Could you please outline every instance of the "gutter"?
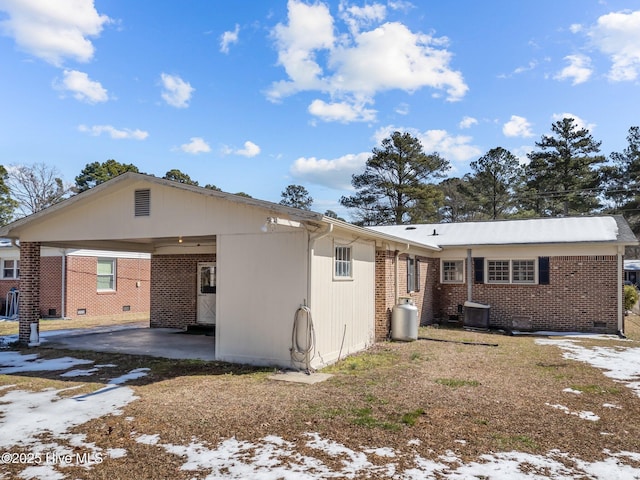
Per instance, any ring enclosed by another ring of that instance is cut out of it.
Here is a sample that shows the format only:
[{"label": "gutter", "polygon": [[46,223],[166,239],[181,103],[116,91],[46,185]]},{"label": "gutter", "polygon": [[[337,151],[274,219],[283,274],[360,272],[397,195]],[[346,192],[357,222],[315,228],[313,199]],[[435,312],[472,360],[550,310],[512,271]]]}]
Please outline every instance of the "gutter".
[{"label": "gutter", "polygon": [[334,226],[330,222],[324,230],[313,234],[309,234],[308,245],[308,254],[307,277],[307,293],[306,306],[311,308],[311,294],[312,272],[314,246],[317,240],[321,239],[332,233]]}]

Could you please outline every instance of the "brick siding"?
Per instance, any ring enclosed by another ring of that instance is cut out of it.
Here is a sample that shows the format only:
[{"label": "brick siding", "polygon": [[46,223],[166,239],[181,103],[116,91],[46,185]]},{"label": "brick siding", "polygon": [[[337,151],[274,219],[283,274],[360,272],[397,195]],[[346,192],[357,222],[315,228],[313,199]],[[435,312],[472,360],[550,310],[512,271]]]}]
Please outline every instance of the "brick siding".
[{"label": "brick siding", "polygon": [[[150,259],[116,258],[116,283],[114,291],[97,291],[97,267],[98,257],[69,256],[65,259],[67,263],[66,316],[72,318],[106,316],[129,316],[150,313]],[[61,289],[52,287],[60,284],[62,276],[58,276],[57,280],[52,279],[51,288],[42,288],[43,295],[41,300],[42,314],[47,316],[49,308],[58,308],[59,313],[62,306],[57,307],[53,297]],[[43,298],[52,298],[51,303],[44,303]],[[61,257],[54,257],[61,261]],[[45,272],[43,268],[43,282]]]},{"label": "brick siding", "polygon": [[[490,305],[490,324],[497,327],[510,328],[514,319],[526,319],[534,330],[597,332],[615,333],[618,328],[618,283],[622,281],[618,276],[617,256],[558,256],[550,258],[550,281],[548,285],[526,285],[473,283],[473,301]],[[458,310],[467,299],[467,284],[440,284],[439,280],[435,283],[434,294],[434,322],[446,322],[458,315],[461,321],[464,315]],[[440,269],[440,263],[436,262],[436,270]]]},{"label": "brick siding", "polygon": [[151,259],[151,294],[150,317],[151,327],[178,328],[185,328],[190,325],[196,324],[197,314],[197,262],[215,262],[216,258],[215,254],[195,254],[193,255],[153,255]]},{"label": "brick siding", "polygon": [[[392,310],[396,302],[394,285],[395,281],[395,252],[378,250],[375,259],[375,286],[376,290],[375,301],[375,336],[377,342],[389,338],[391,323]],[[398,297],[411,297],[418,310],[418,318],[421,325],[430,324],[433,318],[433,295],[434,287],[437,276],[436,267],[436,260],[418,256],[414,257],[419,261],[419,277],[420,285],[418,290],[414,292],[407,292],[407,260],[410,255],[402,254],[398,260]]]}]

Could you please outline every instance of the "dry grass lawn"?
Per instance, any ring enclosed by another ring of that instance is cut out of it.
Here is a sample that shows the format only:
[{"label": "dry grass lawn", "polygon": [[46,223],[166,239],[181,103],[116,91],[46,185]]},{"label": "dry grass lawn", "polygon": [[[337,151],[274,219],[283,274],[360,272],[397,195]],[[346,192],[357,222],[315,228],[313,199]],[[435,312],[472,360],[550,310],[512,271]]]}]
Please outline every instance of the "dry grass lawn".
[{"label": "dry grass lawn", "polygon": [[[125,448],[127,457],[108,460],[89,471],[76,467],[65,469],[74,478],[110,479],[201,478],[192,472],[179,470],[184,461],[161,448],[136,442],[133,434],[158,434],[164,443],[187,445],[193,438],[214,444],[231,437],[252,442],[273,434],[297,444],[299,453],[306,453],[304,433],[312,431],[357,450],[363,446],[389,447],[402,451],[413,438],[422,442],[412,449],[428,459],[452,450],[462,459],[475,460],[482,454],[515,450],[541,455],[555,449],[591,462],[603,458],[603,450],[640,452],[640,400],[631,390],[585,363],[564,359],[559,347],[536,345],[534,337],[515,337],[450,329],[422,328],[419,335],[443,341],[420,340],[408,343],[380,343],[368,351],[347,358],[324,371],[335,375],[324,383],[306,385],[272,381],[267,378],[274,371],[216,363],[166,360],[132,356],[39,349],[41,356],[57,357],[67,355],[119,365],[108,372],[112,376],[141,367],[151,367],[150,375],[128,383],[140,399],[126,406],[122,415],[102,417],[77,428],[100,448]],[[0,376],[0,384],[19,384],[21,388],[64,387],[82,383],[85,389],[98,389],[102,384],[60,380],[59,375],[40,372],[30,375]],[[627,332],[632,342],[619,343],[625,346],[640,347],[640,317],[627,317]],[[597,422],[585,421],[546,404],[564,404],[573,411],[595,411],[602,418]],[[617,340],[583,340],[583,344],[616,347]],[[581,395],[566,394],[565,388],[583,391]],[[622,408],[602,409],[607,402]],[[329,466],[338,459],[322,458]],[[402,467],[402,456],[394,460]],[[476,342],[498,346],[468,344]]]}]

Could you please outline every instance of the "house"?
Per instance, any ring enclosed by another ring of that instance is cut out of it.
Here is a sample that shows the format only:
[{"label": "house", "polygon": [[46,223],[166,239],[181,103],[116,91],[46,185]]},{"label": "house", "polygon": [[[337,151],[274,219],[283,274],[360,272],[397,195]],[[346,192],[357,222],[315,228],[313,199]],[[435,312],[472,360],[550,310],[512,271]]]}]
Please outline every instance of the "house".
[{"label": "house", "polygon": [[640,288],[640,260],[636,259],[630,259],[628,260],[624,260],[624,278],[625,284],[634,285],[636,288]]},{"label": "house", "polygon": [[[90,250],[41,247],[40,317],[44,318],[65,318],[72,319],[81,317],[144,318],[149,315],[149,289],[150,257],[148,253]],[[8,241],[0,242],[0,315],[8,316],[16,313],[10,309],[13,298],[19,293],[20,269],[20,247]]]},{"label": "house", "polygon": [[437,247],[440,252],[422,261],[429,263],[431,272],[426,287],[433,297],[432,310],[421,311],[423,323],[461,322],[465,302],[490,305],[490,326],[514,329],[616,333],[624,331],[623,274],[623,257],[626,245],[637,245],[637,239],[622,216],[598,216],[512,220],[421,225],[373,227],[374,230]]},{"label": "house", "polygon": [[[518,244],[508,225],[521,225],[509,222],[462,233],[446,230],[454,225],[363,228],[313,212],[128,172],[38,213],[0,228],[0,236],[20,242],[20,339],[27,344],[32,323],[38,324],[41,300],[39,287],[43,272],[42,247],[137,252],[150,254],[150,327],[184,328],[194,325],[215,326],[215,358],[221,361],[315,369],[389,337],[391,312],[401,297],[410,296],[417,306],[419,321],[426,324],[457,314],[467,298],[490,303],[492,324],[508,324],[516,316],[528,316],[533,327],[547,325],[556,329],[613,332],[622,329],[622,254],[626,244],[636,243],[625,222],[619,217],[601,217],[593,223],[555,224],[545,230],[561,227],[581,229],[587,225],[591,234],[555,239],[533,237]],[[495,273],[499,267],[508,269],[509,283],[495,283]],[[521,277],[512,277],[512,269],[528,271]]]},{"label": "house", "polygon": [[[43,300],[39,286],[44,273],[42,247],[137,252],[150,254],[150,327],[184,328],[194,325],[215,326],[215,355],[217,359],[232,362],[313,368],[334,362],[341,356],[361,350],[386,335],[387,311],[383,310],[379,326],[376,322],[376,274],[377,250],[405,250],[408,245],[420,255],[428,255],[434,248],[355,226],[317,213],[129,172],[37,213],[2,227],[0,235],[20,243],[20,340],[28,343],[31,323],[37,323]],[[395,297],[386,300],[393,305]]]}]

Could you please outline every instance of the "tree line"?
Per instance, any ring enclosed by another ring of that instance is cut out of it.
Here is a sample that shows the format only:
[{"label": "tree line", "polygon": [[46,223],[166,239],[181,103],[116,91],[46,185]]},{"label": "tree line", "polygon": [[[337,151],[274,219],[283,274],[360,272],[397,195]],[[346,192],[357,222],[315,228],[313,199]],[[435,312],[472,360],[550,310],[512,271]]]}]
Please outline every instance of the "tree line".
[{"label": "tree line", "polygon": [[[373,149],[362,173],[352,175],[353,194],[339,198],[339,203],[351,213],[353,223],[363,226],[396,224],[457,222],[504,219],[602,214],[623,214],[636,233],[640,232],[640,127],[634,126],[629,129],[627,137],[628,146],[621,152],[613,152],[607,157],[600,152],[601,142],[595,140],[588,129],[579,127],[573,118],[564,118],[552,124],[550,134],[542,136],[524,164],[512,153],[501,147],[493,148],[470,164],[470,172],[460,177],[447,177],[451,167],[450,162],[436,152],[426,153],[418,139],[407,132],[394,132]],[[76,178],[73,186],[65,187],[56,170],[43,164],[6,168],[0,165],[0,222],[4,224],[17,217],[34,213],[72,195],[82,192],[127,171],[139,172],[137,167],[110,159],[103,163],[88,163]],[[281,194],[281,204],[308,210],[312,209],[313,199],[303,185],[289,185]],[[175,169],[167,172],[163,178],[197,186],[198,182],[179,170]],[[335,212],[327,210],[324,215],[339,219]],[[215,185],[208,184],[203,187],[220,191]]]}]

